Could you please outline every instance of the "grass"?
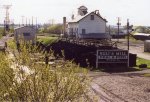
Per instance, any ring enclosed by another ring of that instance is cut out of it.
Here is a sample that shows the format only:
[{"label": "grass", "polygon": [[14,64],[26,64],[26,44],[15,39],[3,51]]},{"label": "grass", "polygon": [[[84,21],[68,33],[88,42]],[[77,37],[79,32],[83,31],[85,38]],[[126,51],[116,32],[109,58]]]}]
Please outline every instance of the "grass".
[{"label": "grass", "polygon": [[37,41],[38,41],[45,45],[48,45],[52,43],[57,41],[58,37],[52,37],[42,36],[38,36]]},{"label": "grass", "polygon": [[15,39],[9,39],[7,42],[8,47],[12,49],[16,49],[16,44],[14,40]]},{"label": "grass", "polygon": [[146,77],[150,77],[150,73],[149,74],[145,74],[142,76]]},{"label": "grass", "polygon": [[41,36],[55,37],[59,37],[59,34],[55,34],[47,33],[40,33],[36,35]]},{"label": "grass", "polygon": [[137,66],[139,66],[141,64],[147,64],[147,67],[150,68],[150,60],[148,60],[141,58],[137,58]]},{"label": "grass", "polygon": [[1,33],[0,34],[0,39],[3,37]]}]

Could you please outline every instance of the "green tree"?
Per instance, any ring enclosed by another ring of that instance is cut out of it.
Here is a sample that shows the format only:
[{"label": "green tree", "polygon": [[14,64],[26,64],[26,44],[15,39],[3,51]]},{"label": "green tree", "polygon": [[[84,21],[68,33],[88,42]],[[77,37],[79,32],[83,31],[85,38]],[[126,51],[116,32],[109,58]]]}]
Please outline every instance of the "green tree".
[{"label": "green tree", "polygon": [[137,26],[139,27],[135,28],[135,32],[142,33],[150,33],[150,29],[146,27],[142,26]]},{"label": "green tree", "polygon": [[56,24],[58,25],[52,25],[47,28],[48,32],[48,33],[57,34],[61,34],[62,29],[62,25],[60,24]]}]

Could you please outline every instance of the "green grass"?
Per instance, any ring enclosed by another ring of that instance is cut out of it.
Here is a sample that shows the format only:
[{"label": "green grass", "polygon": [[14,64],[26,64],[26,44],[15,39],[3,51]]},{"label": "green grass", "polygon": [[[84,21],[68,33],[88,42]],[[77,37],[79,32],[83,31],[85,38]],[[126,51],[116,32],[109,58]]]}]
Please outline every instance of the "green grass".
[{"label": "green grass", "polygon": [[48,45],[52,43],[57,41],[58,37],[52,37],[42,36],[38,36],[37,41],[38,41],[45,45]]},{"label": "green grass", "polygon": [[147,67],[150,68],[150,60],[148,60],[141,58],[137,58],[137,66],[139,66],[141,64],[147,64]]},{"label": "green grass", "polygon": [[12,49],[16,49],[17,47],[16,48],[16,44],[14,40],[15,39],[9,39],[7,42],[7,46]]},{"label": "green grass", "polygon": [[2,38],[2,34],[0,34],[0,40]]},{"label": "green grass", "polygon": [[146,77],[150,77],[150,73],[149,74],[145,74],[142,76]]}]

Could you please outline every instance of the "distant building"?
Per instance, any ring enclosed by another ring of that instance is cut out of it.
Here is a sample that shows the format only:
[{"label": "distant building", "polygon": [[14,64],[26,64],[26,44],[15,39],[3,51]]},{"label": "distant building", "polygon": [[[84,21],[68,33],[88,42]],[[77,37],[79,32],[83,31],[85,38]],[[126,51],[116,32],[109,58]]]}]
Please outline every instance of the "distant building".
[{"label": "distant building", "polygon": [[17,28],[16,27],[14,34],[14,38],[16,41],[16,43],[20,43],[20,41],[29,42],[35,44],[36,42],[36,29],[33,28],[29,26],[25,26]]},{"label": "distant building", "polygon": [[106,33],[106,26],[107,20],[102,17],[99,12],[99,10],[96,10],[92,12],[88,13],[88,9],[84,6],[80,6],[78,9],[78,13],[75,17],[75,15],[72,15],[72,17],[71,21],[68,22],[68,27],[67,25],[68,29],[67,27],[68,36],[73,36],[79,38],[87,38],[104,39],[110,39],[111,37],[110,35]]},{"label": "distant building", "polygon": [[150,52],[150,40],[146,40],[144,43],[144,52]]},{"label": "distant building", "polygon": [[135,39],[140,40],[150,40],[150,34],[142,33],[136,33],[133,35]]}]

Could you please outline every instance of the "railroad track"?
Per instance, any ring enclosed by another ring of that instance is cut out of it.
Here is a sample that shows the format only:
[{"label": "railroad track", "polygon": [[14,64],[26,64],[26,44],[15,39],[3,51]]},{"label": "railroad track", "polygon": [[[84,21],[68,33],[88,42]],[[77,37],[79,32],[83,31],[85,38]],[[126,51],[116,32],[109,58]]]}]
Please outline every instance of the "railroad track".
[{"label": "railroad track", "polygon": [[97,84],[99,83],[94,82],[93,84],[92,82],[91,88],[94,92],[100,99],[99,102],[128,102],[126,100],[119,96],[113,93],[109,90],[108,90],[101,85]]}]

